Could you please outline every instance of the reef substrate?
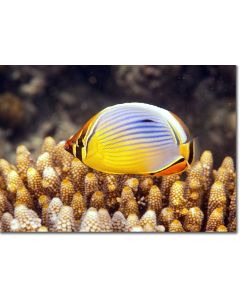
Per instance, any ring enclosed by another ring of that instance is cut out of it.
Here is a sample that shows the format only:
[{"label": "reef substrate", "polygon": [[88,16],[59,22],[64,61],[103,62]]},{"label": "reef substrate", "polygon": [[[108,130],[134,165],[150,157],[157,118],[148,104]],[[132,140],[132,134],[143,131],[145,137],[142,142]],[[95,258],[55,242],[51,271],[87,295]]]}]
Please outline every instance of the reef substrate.
[{"label": "reef substrate", "polygon": [[35,160],[25,145],[18,145],[16,152],[16,164],[12,165],[6,159],[0,159],[0,228],[2,232],[154,232],[158,233],[167,232],[236,232],[236,177],[233,158],[226,156],[218,170],[213,169],[213,154],[207,150],[203,152],[200,158],[185,174],[156,177],[133,175],[112,175],[103,173],[90,169],[79,160],[64,150],[64,142],[57,143],[52,137],[46,137],[43,143],[40,154]]}]

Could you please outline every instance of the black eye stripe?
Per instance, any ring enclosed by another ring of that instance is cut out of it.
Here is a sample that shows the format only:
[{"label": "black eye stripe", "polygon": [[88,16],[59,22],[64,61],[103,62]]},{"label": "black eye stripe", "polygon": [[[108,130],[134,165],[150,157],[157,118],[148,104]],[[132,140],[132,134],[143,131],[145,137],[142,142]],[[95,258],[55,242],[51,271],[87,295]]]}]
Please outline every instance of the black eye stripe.
[{"label": "black eye stripe", "polygon": [[77,148],[76,146],[76,157],[80,159],[82,162],[82,147],[78,146]]},{"label": "black eye stripe", "polygon": [[80,139],[78,139],[76,143],[77,147],[78,148],[82,148],[83,146],[82,138]]}]

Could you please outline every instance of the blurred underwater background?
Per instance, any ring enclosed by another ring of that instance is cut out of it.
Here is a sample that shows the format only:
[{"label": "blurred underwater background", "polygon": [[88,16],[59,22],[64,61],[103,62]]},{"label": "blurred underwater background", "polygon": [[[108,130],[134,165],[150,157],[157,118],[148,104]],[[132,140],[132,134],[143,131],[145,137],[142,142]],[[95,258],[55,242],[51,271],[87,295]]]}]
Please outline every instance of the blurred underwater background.
[{"label": "blurred underwater background", "polygon": [[79,129],[90,117],[105,107],[119,103],[130,102],[141,102],[153,104],[169,110],[177,114],[188,126],[193,137],[198,137],[198,147],[200,153],[207,148],[214,153],[214,163],[219,165],[225,156],[229,155],[236,159],[236,66],[182,66],[178,65],[164,66],[121,66],[0,66],[0,156],[14,163],[16,147],[20,144],[24,144],[32,152],[37,152],[41,145],[44,137],[51,135],[58,141],[64,140]]}]

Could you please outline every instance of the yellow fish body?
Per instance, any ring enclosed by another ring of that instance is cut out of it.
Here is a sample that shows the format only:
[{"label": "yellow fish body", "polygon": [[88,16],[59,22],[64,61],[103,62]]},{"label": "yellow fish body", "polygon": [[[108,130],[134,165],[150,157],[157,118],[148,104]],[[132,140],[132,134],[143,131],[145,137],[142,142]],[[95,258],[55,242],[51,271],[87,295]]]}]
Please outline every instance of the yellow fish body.
[{"label": "yellow fish body", "polygon": [[65,149],[80,159],[83,163],[92,168],[106,173],[119,174],[135,174],[166,175],[183,172],[192,162],[194,158],[194,141],[190,141],[190,134],[185,124],[174,114],[164,109],[152,105],[140,103],[126,103],[112,106],[105,109],[94,116],[73,136],[66,142]]}]

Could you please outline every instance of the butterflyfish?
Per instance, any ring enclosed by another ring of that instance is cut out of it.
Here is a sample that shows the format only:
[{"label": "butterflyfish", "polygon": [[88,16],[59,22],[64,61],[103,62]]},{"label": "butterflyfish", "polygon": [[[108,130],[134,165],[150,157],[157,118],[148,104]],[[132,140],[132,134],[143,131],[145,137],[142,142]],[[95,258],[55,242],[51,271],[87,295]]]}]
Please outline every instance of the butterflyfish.
[{"label": "butterflyfish", "polygon": [[116,174],[142,174],[160,176],[174,174],[183,172],[190,166],[194,159],[194,139],[191,139],[189,131],[187,127],[179,117],[169,111],[162,108],[147,104],[141,103],[125,103],[108,107],[92,117],[82,128],[65,143],[65,149],[79,159],[86,165],[96,170],[107,173]]}]

